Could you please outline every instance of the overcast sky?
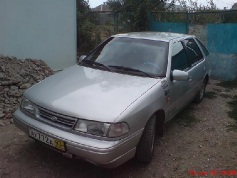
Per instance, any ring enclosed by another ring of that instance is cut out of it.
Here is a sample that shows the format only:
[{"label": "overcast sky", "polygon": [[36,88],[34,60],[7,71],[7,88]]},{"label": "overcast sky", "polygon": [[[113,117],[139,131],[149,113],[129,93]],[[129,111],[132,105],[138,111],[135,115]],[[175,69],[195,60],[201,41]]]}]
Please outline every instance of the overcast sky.
[{"label": "overcast sky", "polygon": [[[237,0],[214,0],[214,2],[217,6],[219,9],[223,9],[224,7],[231,8],[234,3],[237,3]],[[104,2],[108,1],[106,0],[89,0],[89,5],[90,3],[91,8],[93,8],[103,3]],[[207,2],[207,0],[198,0],[196,1],[202,4],[206,4],[204,3]]]}]

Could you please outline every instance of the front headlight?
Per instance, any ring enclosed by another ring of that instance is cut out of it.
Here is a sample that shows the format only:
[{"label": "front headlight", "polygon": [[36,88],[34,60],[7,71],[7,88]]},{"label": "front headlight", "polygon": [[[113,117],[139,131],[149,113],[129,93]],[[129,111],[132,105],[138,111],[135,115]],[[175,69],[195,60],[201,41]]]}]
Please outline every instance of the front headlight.
[{"label": "front headlight", "polygon": [[21,109],[30,114],[35,115],[36,115],[36,108],[33,103],[31,103],[28,99],[24,98],[23,98],[21,102],[21,106],[20,104]]},{"label": "front headlight", "polygon": [[94,135],[102,136],[106,136],[109,128],[109,124],[105,123],[96,122],[92,121],[80,120],[79,119],[74,129],[78,131]]},{"label": "front headlight", "polygon": [[108,137],[112,138],[121,136],[129,132],[129,126],[125,123],[124,122],[120,123],[110,123],[112,124],[99,122],[84,120],[78,120],[77,124],[76,124],[74,129],[81,132],[99,136]]},{"label": "front headlight", "polygon": [[129,127],[127,123],[123,122],[119,123],[114,123],[110,125],[108,136],[109,137],[113,138],[114,137],[118,137],[123,135],[129,132]]}]

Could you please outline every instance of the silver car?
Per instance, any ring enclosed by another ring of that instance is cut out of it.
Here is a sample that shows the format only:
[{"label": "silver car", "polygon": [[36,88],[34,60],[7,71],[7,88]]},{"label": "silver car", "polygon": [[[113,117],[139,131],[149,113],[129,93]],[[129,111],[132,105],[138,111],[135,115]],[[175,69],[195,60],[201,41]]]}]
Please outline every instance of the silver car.
[{"label": "silver car", "polygon": [[66,69],[38,83],[26,91],[22,100],[20,108],[14,113],[14,124],[26,133],[31,138],[71,158],[79,158],[103,167],[116,167],[134,157],[139,161],[150,162],[153,156],[155,136],[162,136],[164,123],[168,121],[192,101],[201,102],[210,76],[210,71],[208,67],[208,51],[200,41],[193,36],[171,33],[141,32],[115,35],[103,42],[86,56],[81,56],[79,64]]}]

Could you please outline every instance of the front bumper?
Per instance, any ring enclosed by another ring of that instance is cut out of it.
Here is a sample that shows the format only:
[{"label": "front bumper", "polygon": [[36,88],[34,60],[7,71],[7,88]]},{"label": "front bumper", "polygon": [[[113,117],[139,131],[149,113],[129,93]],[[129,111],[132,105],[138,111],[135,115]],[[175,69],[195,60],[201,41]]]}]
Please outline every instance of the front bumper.
[{"label": "front bumper", "polygon": [[110,141],[100,140],[83,136],[73,133],[68,132],[45,124],[35,119],[33,119],[26,115],[19,109],[13,114],[13,120],[15,125],[27,134],[29,134],[29,128],[32,128],[51,137],[59,139],[65,142],[66,148],[66,153],[71,154],[76,157],[87,161],[100,166],[110,168],[119,166],[133,157],[134,157],[136,151],[136,147],[140,139],[142,133],[142,129],[134,134],[127,137],[123,139],[115,141]]}]

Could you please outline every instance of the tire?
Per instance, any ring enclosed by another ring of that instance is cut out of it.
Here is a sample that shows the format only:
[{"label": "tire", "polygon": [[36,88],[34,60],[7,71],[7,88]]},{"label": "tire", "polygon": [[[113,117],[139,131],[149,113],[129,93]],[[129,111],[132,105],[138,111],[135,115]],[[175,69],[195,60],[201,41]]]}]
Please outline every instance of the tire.
[{"label": "tire", "polygon": [[148,121],[146,125],[140,140],[137,147],[136,152],[136,158],[137,160],[145,163],[149,163],[152,159],[154,151],[155,140],[156,132],[156,117],[154,114]]},{"label": "tire", "polygon": [[206,86],[206,82],[203,82],[203,83],[200,90],[199,91],[196,96],[194,100],[195,101],[193,102],[197,104],[202,102],[204,95]]}]

